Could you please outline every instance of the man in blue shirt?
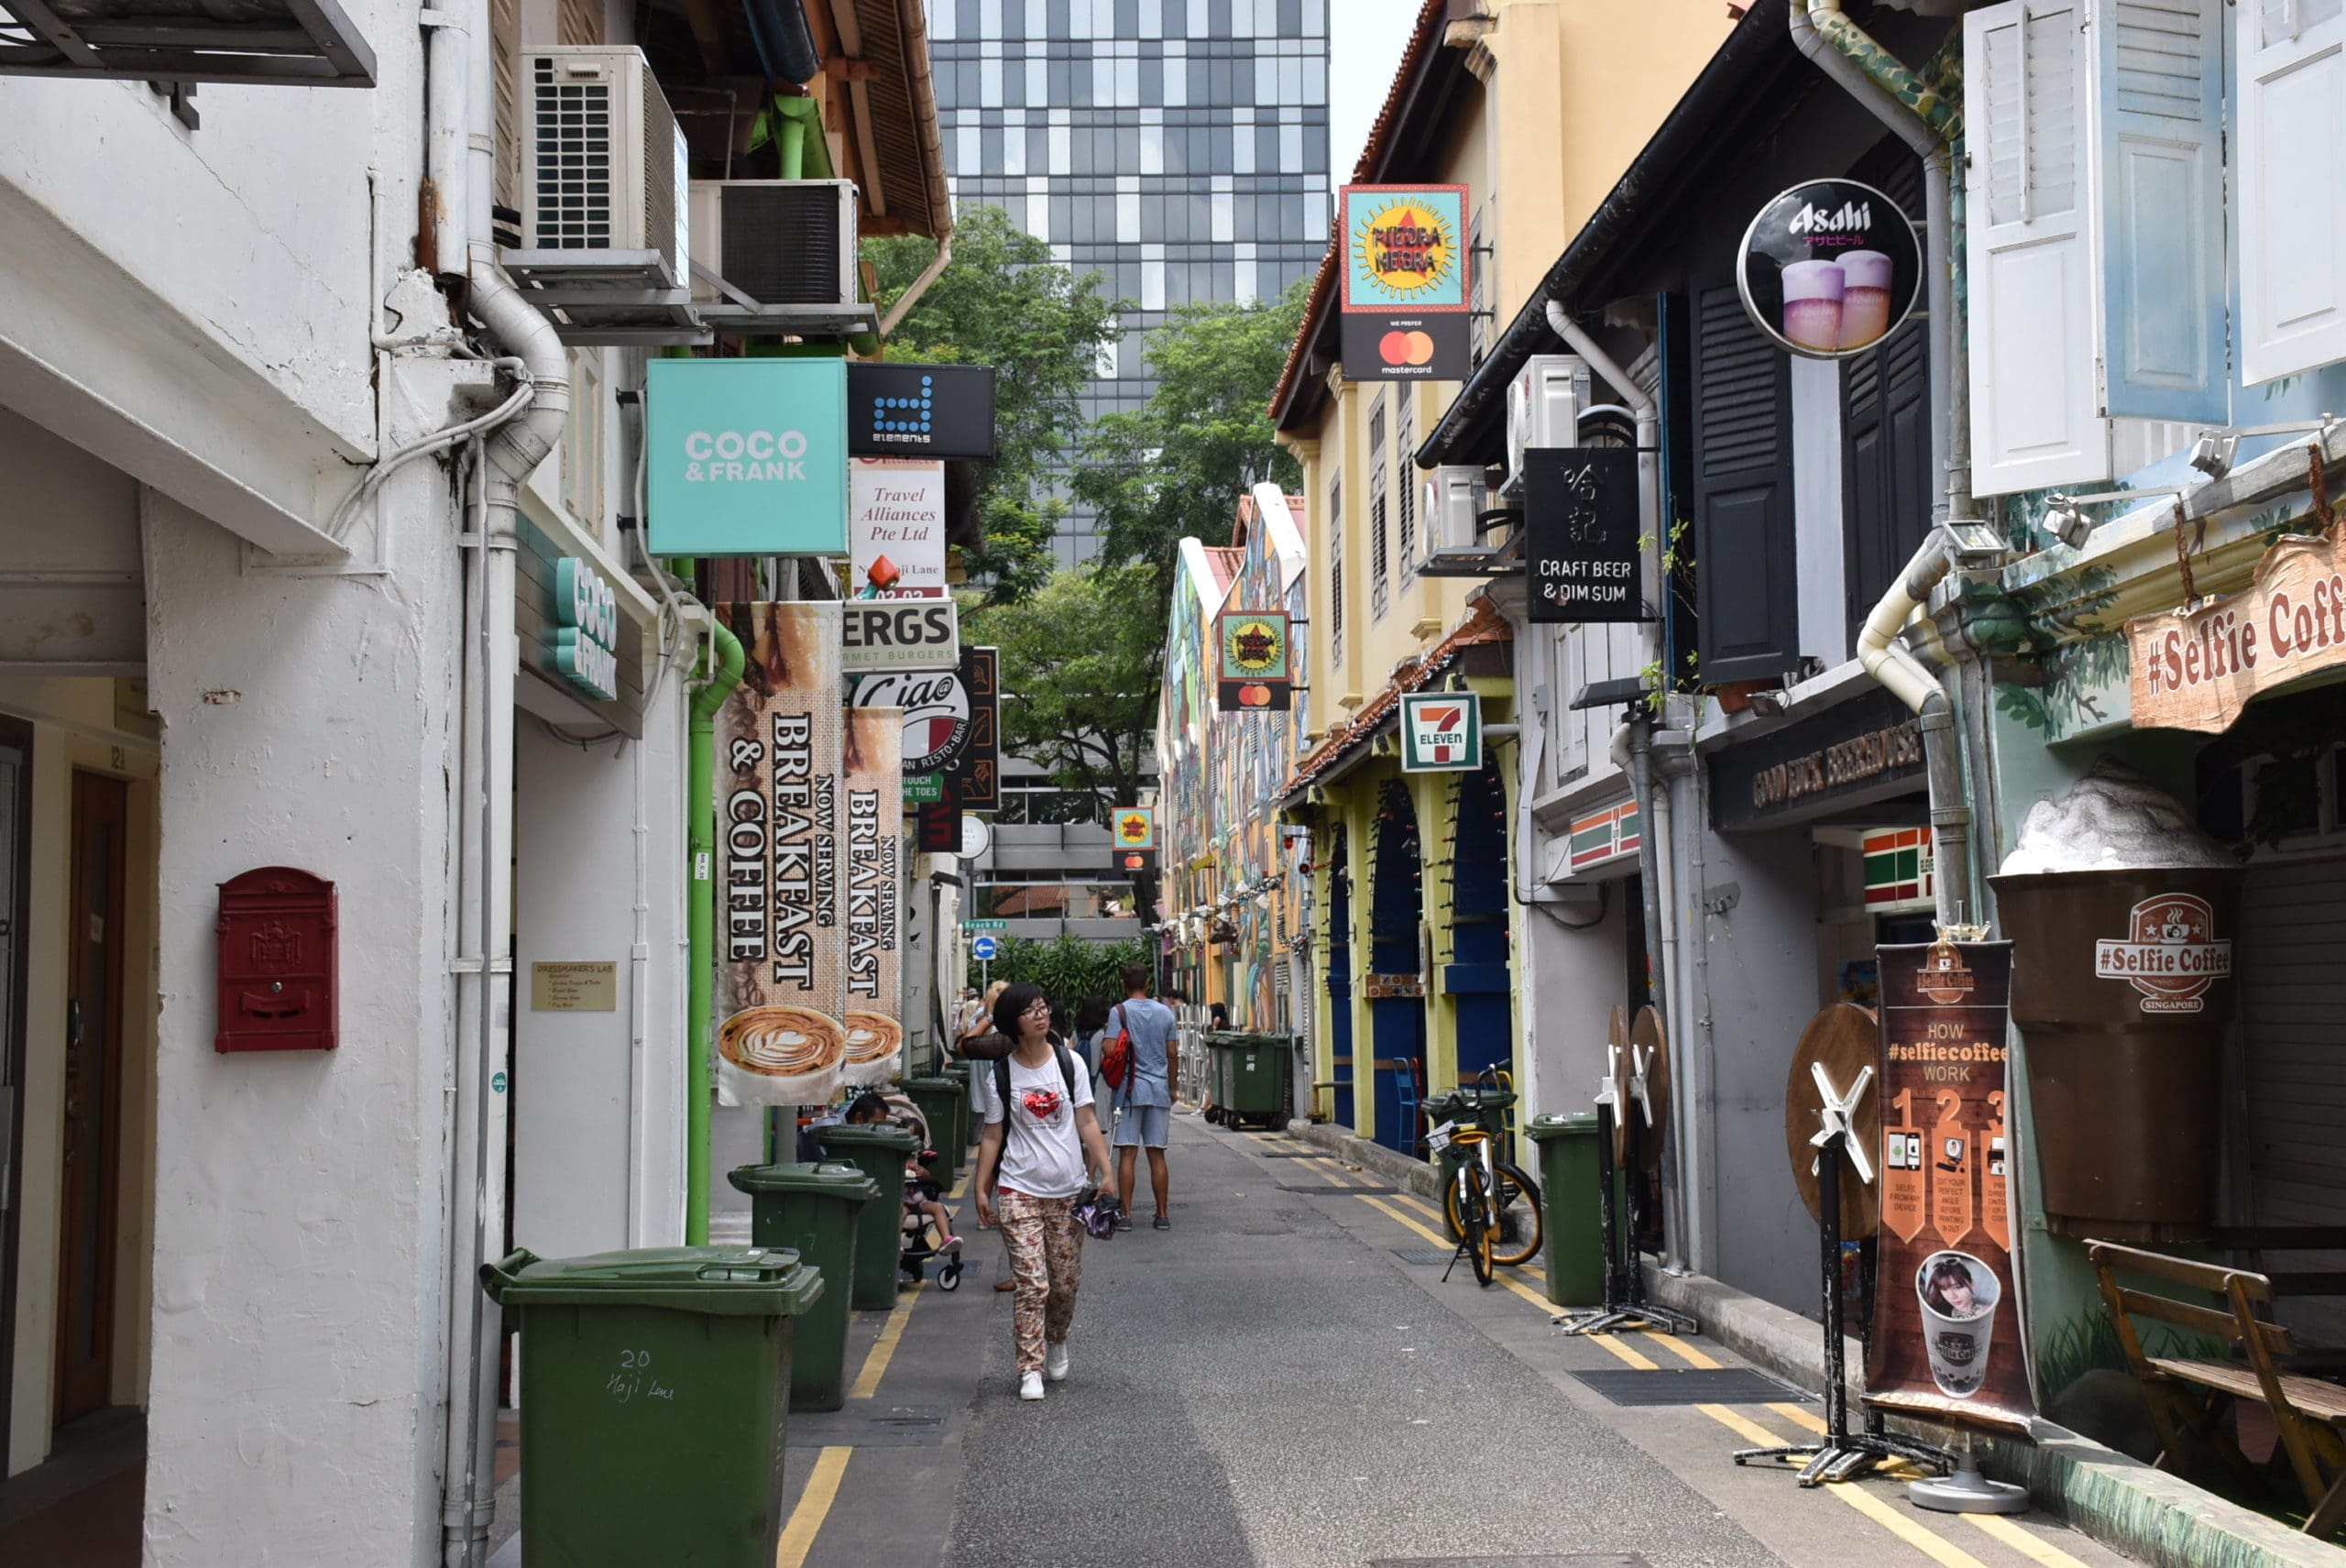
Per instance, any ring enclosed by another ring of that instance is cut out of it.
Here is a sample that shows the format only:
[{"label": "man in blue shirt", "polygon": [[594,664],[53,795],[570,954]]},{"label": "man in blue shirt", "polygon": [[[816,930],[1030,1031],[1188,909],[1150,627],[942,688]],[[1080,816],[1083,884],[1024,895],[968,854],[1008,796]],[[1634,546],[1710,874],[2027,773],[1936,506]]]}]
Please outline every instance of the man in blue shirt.
[{"label": "man in blue shirt", "polygon": [[[1104,1037],[1111,1041],[1128,1032],[1132,1042],[1130,1065],[1118,1096],[1113,1144],[1119,1152],[1119,1190],[1126,1195],[1128,1216],[1137,1190],[1134,1184],[1139,1149],[1146,1148],[1156,1207],[1154,1229],[1169,1230],[1169,1181],[1166,1157],[1173,1086],[1178,1071],[1177,1020],[1171,1009],[1146,995],[1151,972],[1148,964],[1135,962],[1124,970],[1126,996],[1111,1013]],[[1118,1227],[1131,1229],[1128,1217]]]}]

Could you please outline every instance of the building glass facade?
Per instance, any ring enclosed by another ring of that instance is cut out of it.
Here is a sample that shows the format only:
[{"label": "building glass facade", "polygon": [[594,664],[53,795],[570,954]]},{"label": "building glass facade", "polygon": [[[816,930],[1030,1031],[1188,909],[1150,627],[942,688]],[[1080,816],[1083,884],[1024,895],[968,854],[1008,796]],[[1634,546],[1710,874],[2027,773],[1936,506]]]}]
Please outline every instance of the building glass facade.
[{"label": "building glass facade", "polygon": [[[1329,236],[1328,0],[928,0],[933,67],[950,184],[958,204],[995,203],[1078,273],[1098,271],[1107,294],[1128,302],[1123,342],[1105,356],[1082,400],[1085,421],[1143,405],[1152,390],[1143,351],[1146,333],[1185,303],[1270,299],[1316,268]],[[1061,565],[1088,560],[1098,547],[1092,517],[1080,508],[1062,522],[1056,546]]]}]

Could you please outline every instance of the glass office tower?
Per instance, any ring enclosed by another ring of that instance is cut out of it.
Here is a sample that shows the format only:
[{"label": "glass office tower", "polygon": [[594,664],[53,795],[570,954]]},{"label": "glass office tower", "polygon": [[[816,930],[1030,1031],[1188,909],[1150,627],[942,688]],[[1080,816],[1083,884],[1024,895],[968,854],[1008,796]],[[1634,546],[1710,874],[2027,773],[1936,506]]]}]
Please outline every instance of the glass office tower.
[{"label": "glass office tower", "polygon": [[[1084,396],[1084,418],[1140,406],[1150,393],[1142,339],[1171,310],[1193,302],[1270,299],[1316,269],[1330,236],[1326,0],[928,0],[934,75],[950,181],[958,203],[996,203],[1079,273],[1098,270],[1108,294],[1133,302],[1124,336]],[[1097,547],[1091,517],[1080,512],[1063,521],[1056,547],[1063,565],[1088,560]]]}]

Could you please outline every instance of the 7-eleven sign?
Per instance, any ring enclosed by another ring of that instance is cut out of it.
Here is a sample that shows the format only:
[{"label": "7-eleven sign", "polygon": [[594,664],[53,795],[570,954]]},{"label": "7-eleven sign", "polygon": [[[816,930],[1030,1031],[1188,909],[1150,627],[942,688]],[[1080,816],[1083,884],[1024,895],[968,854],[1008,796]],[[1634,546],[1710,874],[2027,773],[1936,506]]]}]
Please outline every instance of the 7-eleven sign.
[{"label": "7-eleven sign", "polygon": [[1402,696],[1399,720],[1403,772],[1472,771],[1482,766],[1482,740],[1477,693],[1419,692]]}]

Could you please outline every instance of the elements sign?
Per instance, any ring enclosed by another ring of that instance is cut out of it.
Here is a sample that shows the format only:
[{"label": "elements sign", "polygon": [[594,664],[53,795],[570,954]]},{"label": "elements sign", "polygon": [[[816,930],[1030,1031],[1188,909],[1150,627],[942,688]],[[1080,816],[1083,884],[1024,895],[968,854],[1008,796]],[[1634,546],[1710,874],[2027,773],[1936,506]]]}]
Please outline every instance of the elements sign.
[{"label": "elements sign", "polygon": [[1473,260],[1464,222],[1465,186],[1351,185],[1341,190],[1344,253],[1341,310],[1341,345],[1344,374],[1351,379],[1464,379],[1471,372],[1469,274]]},{"label": "elements sign", "polygon": [[2218,733],[2235,722],[2246,702],[2260,693],[2346,661],[2346,554],[2337,532],[2284,537],[2264,554],[2249,588],[2186,614],[2169,612],[2134,618],[2125,627],[2131,656],[2132,721],[2137,728],[2162,727]]},{"label": "elements sign", "polygon": [[850,674],[893,671],[952,671],[959,663],[958,609],[954,599],[944,598],[884,601],[851,599],[843,603],[843,667]]},{"label": "elements sign", "polygon": [[846,554],[845,361],[829,359],[729,358],[654,358],[647,364],[649,549],[655,554],[701,555],[839,554]]},{"label": "elements sign", "polygon": [[857,361],[847,366],[847,391],[850,415],[848,441],[850,455],[990,460],[995,456],[995,372],[992,367],[923,365]]},{"label": "elements sign", "polygon": [[2012,958],[2011,943],[1939,943],[1879,948],[1883,1050],[1880,1261],[1867,1402],[1884,1410],[2028,1435],[2033,1403],[2023,1356],[2013,1254],[2012,1146],[2007,1119],[2007,1046]]},{"label": "elements sign", "polygon": [[1478,695],[1474,693],[1418,692],[1402,696],[1399,718],[1403,772],[1474,771],[1483,765]]},{"label": "elements sign", "polygon": [[1224,612],[1217,620],[1217,638],[1220,652],[1217,706],[1224,711],[1287,711],[1292,704],[1292,679],[1288,651],[1289,621],[1285,611],[1233,610]]},{"label": "elements sign", "polygon": [[1649,620],[1640,592],[1637,452],[1621,448],[1534,448],[1524,453],[1524,503],[1529,576],[1529,620],[1535,623],[1625,622]]},{"label": "elements sign", "polygon": [[555,634],[556,666],[565,678],[596,699],[615,700],[619,686],[617,651],[619,621],[616,595],[608,583],[594,568],[579,558],[565,557],[557,562],[555,599],[560,623]]},{"label": "elements sign", "polygon": [[1912,221],[1889,197],[1870,186],[1838,179],[1810,181],[1780,193],[1759,212],[1744,236],[1737,279],[1743,302],[1754,323],[1780,345],[1805,357],[1843,358],[1872,346],[1901,324],[1913,309],[1922,286],[1923,260]]}]

